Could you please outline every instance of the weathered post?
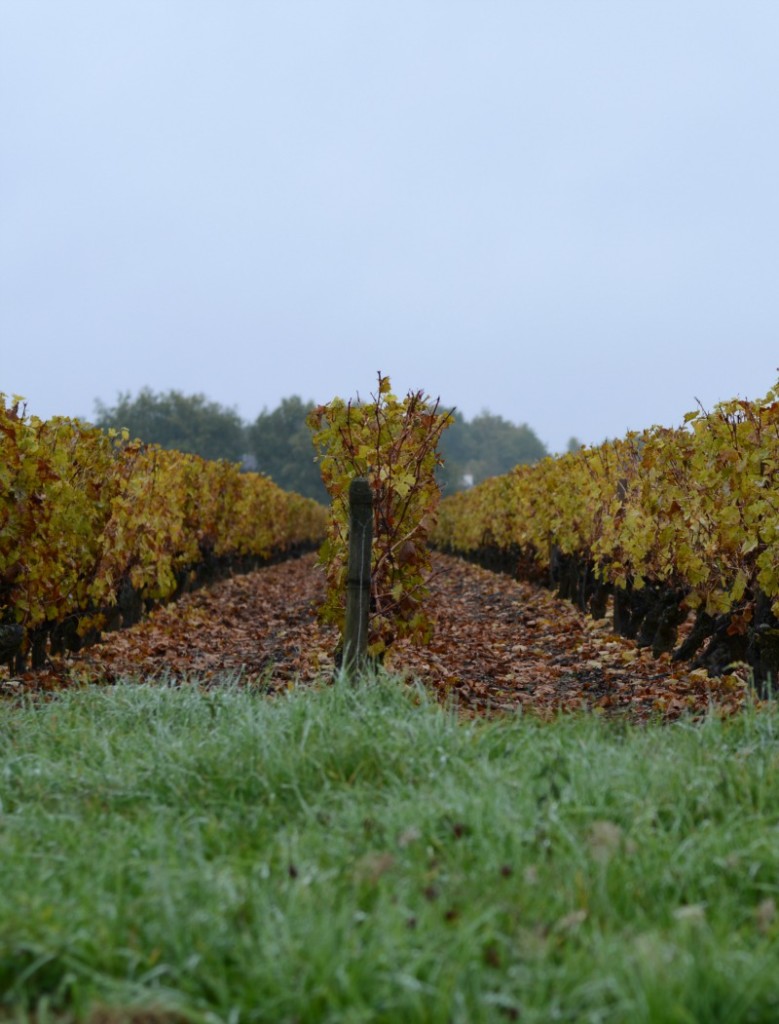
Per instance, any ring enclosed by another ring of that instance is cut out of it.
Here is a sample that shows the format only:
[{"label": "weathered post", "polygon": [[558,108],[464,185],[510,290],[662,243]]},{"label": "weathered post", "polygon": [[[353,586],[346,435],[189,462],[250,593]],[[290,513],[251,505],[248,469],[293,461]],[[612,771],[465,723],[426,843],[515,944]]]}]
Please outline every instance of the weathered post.
[{"label": "weathered post", "polygon": [[373,518],[371,489],[368,480],[362,476],[351,480],[349,491],[349,505],[350,515],[346,610],[343,644],[343,666],[347,675],[353,678],[365,663],[367,656],[368,625],[371,591],[371,569],[372,523]]}]

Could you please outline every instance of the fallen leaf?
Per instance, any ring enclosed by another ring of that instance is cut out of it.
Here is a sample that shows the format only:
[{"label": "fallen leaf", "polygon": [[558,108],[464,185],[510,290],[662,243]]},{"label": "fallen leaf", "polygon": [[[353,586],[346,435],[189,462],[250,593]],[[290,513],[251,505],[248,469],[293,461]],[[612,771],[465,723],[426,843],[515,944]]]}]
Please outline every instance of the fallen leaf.
[{"label": "fallen leaf", "polygon": [[755,918],[757,929],[762,935],[766,935],[770,930],[775,921],[777,911],[775,899],[769,897],[760,902],[755,909]]},{"label": "fallen leaf", "polygon": [[587,918],[587,911],[583,909],[579,909],[568,914],[558,920],[554,927],[556,931],[570,932],[579,928]]},{"label": "fallen leaf", "polygon": [[[615,635],[608,624],[597,624],[548,589],[483,569],[456,557],[433,553],[430,605],[435,634],[427,647],[400,640],[387,652],[386,668],[423,684],[443,701],[455,701],[462,716],[502,714],[520,709],[549,719],[562,711],[595,713],[640,721],[661,716],[668,720],[687,714],[706,715],[713,700],[727,715],[739,710],[747,696],[746,684],[735,681],[733,669],[723,681],[709,678],[703,670],[689,673]],[[319,685],[332,679],[338,631],[319,622],[316,611],[324,595],[324,575],[311,553],[188,593],[132,628],[105,634],[102,643],[57,659],[44,671],[13,675],[0,665],[0,696],[52,691],[98,679],[103,683],[142,676],[214,686],[228,675],[235,683],[272,696],[298,685]]]},{"label": "fallen leaf", "polygon": [[701,923],[705,920],[706,914],[706,909],[705,904],[699,903],[680,906],[673,911],[673,916],[677,921],[686,922],[693,924]]},{"label": "fallen leaf", "polygon": [[398,844],[402,849],[417,841],[421,838],[421,831],[413,825],[402,832],[398,837]]},{"label": "fallen leaf", "polygon": [[595,861],[606,864],[619,851],[623,841],[623,831],[620,826],[613,822],[606,820],[598,820],[592,823],[588,831],[586,841],[590,854]]},{"label": "fallen leaf", "polygon": [[395,859],[393,855],[387,852],[371,851],[363,856],[355,863],[354,876],[356,881],[375,885],[383,875],[395,865]]}]

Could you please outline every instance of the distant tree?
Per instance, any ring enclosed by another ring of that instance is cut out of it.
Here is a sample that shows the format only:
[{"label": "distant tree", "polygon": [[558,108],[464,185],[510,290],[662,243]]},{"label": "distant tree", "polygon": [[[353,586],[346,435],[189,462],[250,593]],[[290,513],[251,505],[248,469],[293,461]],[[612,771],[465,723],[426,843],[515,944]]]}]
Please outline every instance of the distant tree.
[{"label": "distant tree", "polygon": [[577,437],[573,436],[569,438],[567,443],[566,450],[569,453],[577,453],[583,446],[583,444]]},{"label": "distant tree", "polygon": [[545,447],[532,430],[526,424],[516,425],[500,416],[484,411],[469,422],[455,413],[455,423],[444,433],[440,447],[445,464],[439,478],[445,492],[460,489],[472,483],[477,484],[488,477],[506,473],[517,464],[536,462],[548,454]]},{"label": "distant tree", "polygon": [[248,452],[252,457],[258,470],[267,474],[281,487],[315,499],[329,505],[329,497],[322,481],[312,441],[312,435],[305,418],[314,407],[313,401],[305,402],[297,395],[282,399],[278,408],[270,412],[265,408],[247,430]]},{"label": "distant tree", "polygon": [[439,484],[444,494],[453,492],[464,488],[467,484],[465,480],[470,456],[468,427],[464,418],[455,410],[448,410],[452,416],[452,421],[449,427],[445,430],[439,445],[439,450],[444,462],[437,475]]},{"label": "distant tree", "polygon": [[246,450],[246,429],[238,413],[209,400],[202,394],[187,396],[176,390],[158,394],[144,387],[134,399],[129,392],[119,394],[115,406],[107,406],[97,399],[95,406],[97,416],[95,422],[101,428],[126,428],[132,437],[170,449],[197,454],[207,459],[241,460]]},{"label": "distant tree", "polygon": [[[293,491],[327,504],[330,500],[323,485],[306,418],[315,405],[296,396],[285,397],[275,410],[263,409],[254,422],[246,426],[236,411],[207,400],[203,394],[188,396],[174,390],[163,394],[144,387],[134,399],[129,392],[119,394],[114,407],[96,401],[96,425],[105,428],[127,428],[133,437],[168,448],[197,454],[210,459],[222,458],[243,462],[245,467],[268,474],[282,489]],[[519,463],[532,463],[546,456],[547,450],[527,424],[517,425],[485,410],[470,422],[453,410],[454,421],[441,437],[440,452],[445,461],[437,476],[444,492],[451,493],[489,477],[505,473]]]}]

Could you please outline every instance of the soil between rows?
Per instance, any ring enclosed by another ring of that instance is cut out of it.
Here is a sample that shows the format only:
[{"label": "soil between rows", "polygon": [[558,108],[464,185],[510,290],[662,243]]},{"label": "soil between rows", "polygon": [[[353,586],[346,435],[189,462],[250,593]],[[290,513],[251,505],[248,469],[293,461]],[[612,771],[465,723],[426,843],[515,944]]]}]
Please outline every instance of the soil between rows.
[{"label": "soil between rows", "polygon": [[[425,647],[399,641],[385,660],[386,669],[420,681],[441,697],[454,697],[463,712],[485,713],[523,709],[549,716],[559,711],[590,710],[640,720],[652,717],[675,718],[686,712],[703,713],[714,703],[724,714],[737,710],[747,698],[746,670],[740,668],[718,679],[670,660],[668,654],[654,660],[649,650],[613,633],[609,619],[596,622],[544,588],[485,570],[459,558],[435,553],[430,605],[435,625],[434,639]],[[293,686],[319,683],[332,677],[337,631],[318,622],[317,609],[324,592],[324,578],[313,553],[220,582],[154,611],[147,620],[129,629],[105,635],[102,642],[52,665],[48,671],[0,681],[4,693],[55,689],[85,681],[112,682],[122,678],[158,677],[211,683],[228,671],[244,684],[271,693]]]}]

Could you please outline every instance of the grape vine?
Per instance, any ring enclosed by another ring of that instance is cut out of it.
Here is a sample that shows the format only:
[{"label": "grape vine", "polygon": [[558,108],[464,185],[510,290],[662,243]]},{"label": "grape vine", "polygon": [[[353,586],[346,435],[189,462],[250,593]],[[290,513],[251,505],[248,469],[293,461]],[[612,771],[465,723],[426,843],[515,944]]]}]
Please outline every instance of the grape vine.
[{"label": "grape vine", "polygon": [[0,395],[0,633],[13,637],[22,657],[32,648],[34,667],[44,661],[47,652],[77,646],[88,631],[103,628],[108,623],[130,623],[145,603],[167,599],[203,567],[218,560],[262,559],[301,543],[318,542],[325,533],[325,509],[316,502],[282,491],[265,476],[242,472],[236,463],[206,461],[132,440],[124,433],[108,432],[62,417],[44,421],[26,417],[19,401]]},{"label": "grape vine", "polygon": [[[696,612],[700,638],[710,640],[710,663],[720,667],[724,658],[779,665],[779,384],[760,401],[734,400],[717,405],[711,412],[699,410],[688,413],[681,428],[654,427],[603,445],[517,469],[443,501],[433,541],[439,546],[468,554],[490,546],[558,581],[560,565],[574,566],[574,578],[565,585],[565,594],[585,602],[597,598],[599,610],[603,607],[601,587],[614,592],[616,617],[628,596],[634,610],[626,628],[637,631],[640,619],[662,606],[666,622],[681,620],[686,609]],[[658,650],[668,649],[666,640],[660,640]],[[715,640],[722,654],[714,659]]]},{"label": "grape vine", "polygon": [[402,401],[392,393],[390,379],[379,372],[377,389],[370,402],[334,400],[313,410],[308,418],[321,469],[322,477],[332,501],[326,539],[320,550],[320,562],[325,568],[328,587],[321,617],[343,628],[348,547],[348,488],[353,477],[366,477],[370,484],[373,502],[372,578],[368,654],[379,659],[397,638],[409,637],[423,642],[431,636],[431,623],[424,607],[430,573],[429,536],[434,527],[440,492],[434,471],[442,462],[436,448],[443,432],[451,421],[451,414],[439,411],[439,404],[421,391],[409,392]]}]

